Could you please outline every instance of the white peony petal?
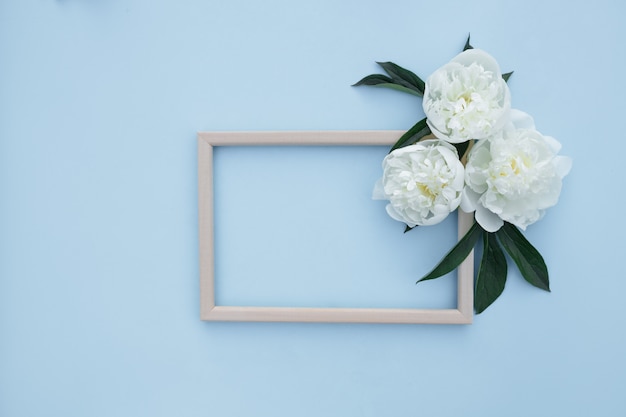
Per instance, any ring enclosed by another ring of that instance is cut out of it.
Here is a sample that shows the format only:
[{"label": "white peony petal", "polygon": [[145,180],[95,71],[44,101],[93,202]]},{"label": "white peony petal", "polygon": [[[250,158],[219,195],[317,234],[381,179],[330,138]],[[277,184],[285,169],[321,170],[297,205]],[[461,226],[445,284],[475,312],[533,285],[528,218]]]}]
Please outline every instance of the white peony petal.
[{"label": "white peony petal", "polygon": [[535,129],[534,119],[529,114],[519,110],[515,109],[510,109],[510,120],[513,124],[514,128],[521,129]]},{"label": "white peony petal", "polygon": [[474,63],[481,65],[485,70],[490,71],[499,76],[501,75],[500,68],[496,60],[489,54],[481,49],[473,48],[464,51],[453,58],[451,62],[455,62],[467,67]]},{"label": "white peony petal", "polygon": [[463,191],[461,196],[460,207],[464,212],[469,213],[476,211],[480,195],[472,190],[468,187],[465,187]]},{"label": "white peony petal", "polygon": [[427,119],[427,124],[429,127],[433,135],[435,135],[438,139],[447,141],[448,142],[453,144],[458,143],[462,143],[466,141],[467,141],[467,139],[461,138],[454,138],[439,130],[436,125],[434,125],[431,121],[432,117]]},{"label": "white peony petal", "polygon": [[571,158],[564,156],[556,156],[554,159],[557,174],[561,178],[565,177],[570,171],[572,167],[573,162]]},{"label": "white peony petal", "polygon": [[408,220],[404,217],[399,214],[391,204],[386,205],[386,210],[389,216],[394,220],[406,223],[409,227],[415,227],[417,223],[414,223]]},{"label": "white peony petal", "polygon": [[499,216],[493,213],[481,205],[478,205],[476,209],[475,216],[476,220],[482,228],[488,232],[492,233],[497,231],[503,226],[504,222]]},{"label": "white peony petal", "polygon": [[550,136],[544,136],[544,139],[546,142],[550,147],[555,154],[559,152],[561,148],[561,144],[554,138]]},{"label": "white peony petal", "polygon": [[381,177],[375,184],[374,187],[372,194],[372,199],[377,200],[383,200],[387,199],[387,197],[384,191],[383,182]]}]

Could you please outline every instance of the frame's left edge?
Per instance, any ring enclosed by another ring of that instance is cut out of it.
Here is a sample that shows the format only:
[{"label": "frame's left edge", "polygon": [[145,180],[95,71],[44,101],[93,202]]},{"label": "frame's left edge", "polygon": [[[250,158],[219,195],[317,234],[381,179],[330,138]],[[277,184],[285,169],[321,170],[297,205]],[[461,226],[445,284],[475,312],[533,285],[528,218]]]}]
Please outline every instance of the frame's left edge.
[{"label": "frame's left edge", "polygon": [[198,151],[198,198],[199,246],[200,302],[200,318],[207,321],[211,312],[215,306],[214,287],[214,265],[213,196],[213,185],[212,181],[213,167],[213,147],[200,132],[197,139]]}]

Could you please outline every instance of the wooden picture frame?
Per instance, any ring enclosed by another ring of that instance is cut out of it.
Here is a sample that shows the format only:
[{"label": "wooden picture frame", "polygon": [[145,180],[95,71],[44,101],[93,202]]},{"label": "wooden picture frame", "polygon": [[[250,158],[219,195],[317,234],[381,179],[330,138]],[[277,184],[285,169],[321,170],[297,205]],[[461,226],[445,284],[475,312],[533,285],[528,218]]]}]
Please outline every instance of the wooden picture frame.
[{"label": "wooden picture frame", "polygon": [[[391,145],[404,133],[400,131],[290,131],[268,132],[199,132],[197,137],[198,141],[198,192],[199,226],[200,315],[202,320],[213,321],[286,322],[382,323],[459,324],[468,324],[472,322],[473,314],[473,282],[474,274],[473,251],[457,270],[457,307],[448,309],[368,308],[264,307],[240,306],[221,306],[215,304],[214,247],[213,161],[213,147],[225,146],[347,146]],[[473,223],[473,215],[459,211],[458,238],[462,237]]]}]

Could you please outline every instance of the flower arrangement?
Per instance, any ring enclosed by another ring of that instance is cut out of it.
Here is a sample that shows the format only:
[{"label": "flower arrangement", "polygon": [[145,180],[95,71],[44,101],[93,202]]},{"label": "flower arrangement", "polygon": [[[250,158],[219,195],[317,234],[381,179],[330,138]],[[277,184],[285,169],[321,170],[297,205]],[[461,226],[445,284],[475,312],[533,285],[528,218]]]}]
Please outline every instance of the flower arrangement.
[{"label": "flower arrangement", "polygon": [[479,314],[495,301],[504,290],[507,274],[506,252],[517,266],[524,279],[534,286],[550,292],[548,270],[541,254],[526,240],[521,231],[542,218],[546,209],[557,204],[563,180],[571,168],[571,158],[558,155],[560,145],[558,141],[537,131],[530,115],[511,108],[511,97],[507,82],[513,72],[502,74],[496,60],[486,52],[472,47],[469,36],[462,52],[432,74],[424,81],[412,72],[391,62],[378,63],[388,75],[374,74],[365,77],[353,85],[384,87],[423,97],[423,108],[426,116],[399,138],[383,161],[383,176],[374,186],[373,199],[388,200],[386,211],[390,217],[406,224],[405,232],[420,226],[435,225],[459,208],[465,212],[474,213],[475,222],[463,238],[448,252],[434,269],[417,282],[438,278],[456,269],[467,257],[482,235],[483,249],[475,284],[474,310]]}]

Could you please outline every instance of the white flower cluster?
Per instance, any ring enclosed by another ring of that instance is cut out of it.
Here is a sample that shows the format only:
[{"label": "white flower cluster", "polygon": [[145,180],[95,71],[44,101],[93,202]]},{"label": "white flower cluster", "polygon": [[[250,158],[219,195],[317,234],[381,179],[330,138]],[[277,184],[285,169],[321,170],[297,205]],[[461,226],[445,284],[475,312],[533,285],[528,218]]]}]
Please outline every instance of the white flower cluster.
[{"label": "white flower cluster", "polygon": [[[560,195],[562,179],[569,171],[572,163],[570,158],[557,155],[561,145],[553,138],[544,136],[536,130],[532,118],[527,114],[510,108],[510,93],[496,60],[485,52],[477,49],[470,49],[463,52],[431,75],[425,83],[423,106],[430,129],[437,138],[394,150],[383,161],[383,177],[376,185],[373,198],[389,200],[387,211],[391,217],[412,227],[419,225],[432,225],[440,222],[460,206],[463,211],[474,212],[476,220],[485,231],[496,232],[506,221],[523,229],[541,218],[546,209],[556,204]],[[462,143],[469,140],[477,140],[469,152],[465,168],[453,144]]]}]

